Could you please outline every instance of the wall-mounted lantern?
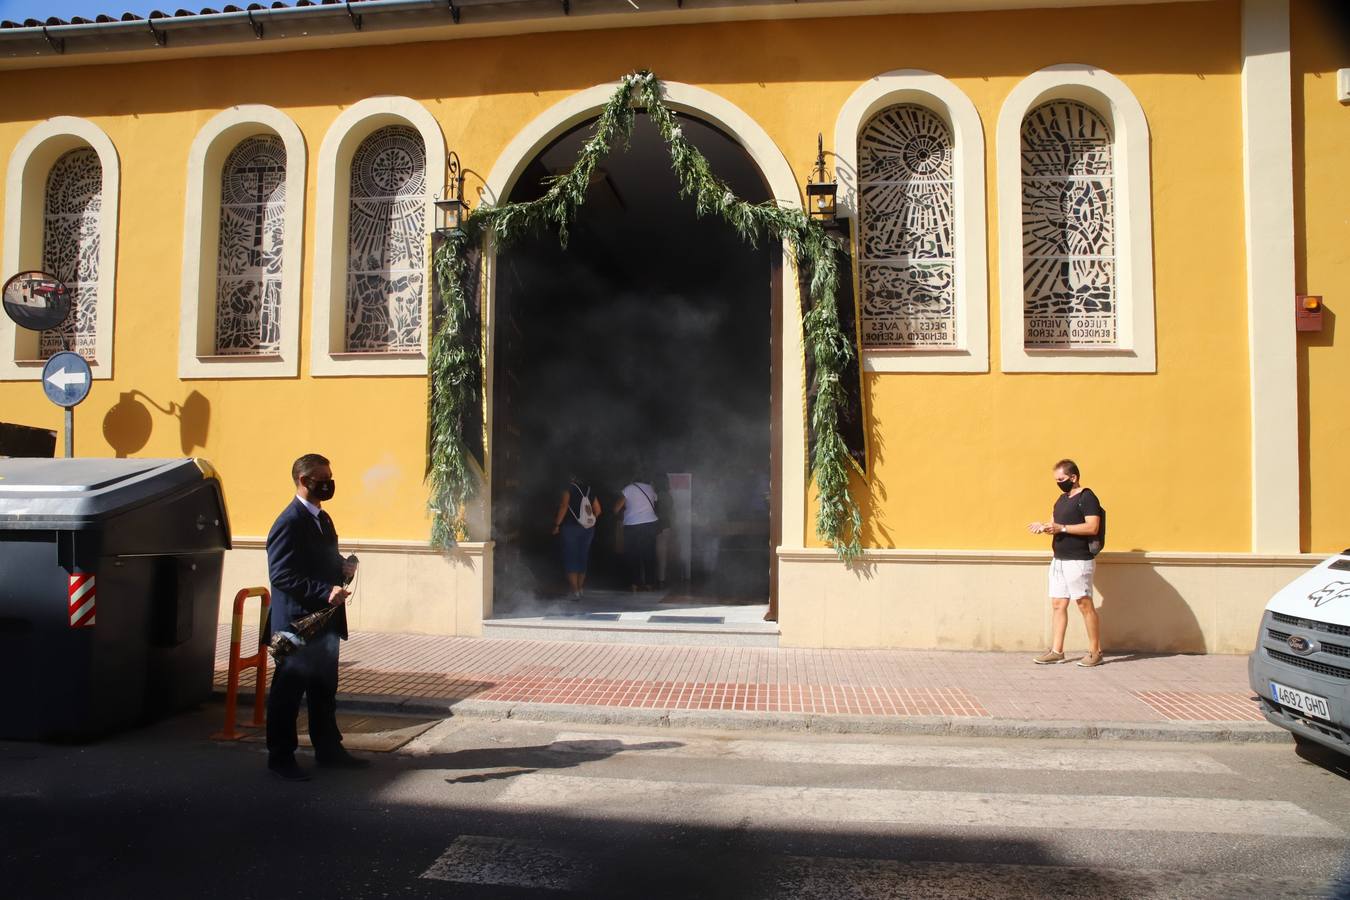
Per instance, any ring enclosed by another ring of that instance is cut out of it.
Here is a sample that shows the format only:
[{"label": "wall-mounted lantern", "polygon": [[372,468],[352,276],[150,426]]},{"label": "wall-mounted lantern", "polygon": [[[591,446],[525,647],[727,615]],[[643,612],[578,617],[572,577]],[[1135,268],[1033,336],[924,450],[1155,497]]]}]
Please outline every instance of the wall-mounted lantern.
[{"label": "wall-mounted lantern", "polygon": [[814,172],[806,187],[809,216],[828,228],[836,223],[836,203],[838,184],[826,171],[822,134],[818,134],[818,153]]},{"label": "wall-mounted lantern", "polygon": [[445,197],[433,201],[437,211],[436,232],[443,237],[460,230],[469,212],[469,207],[464,198],[464,185],[465,175],[456,152],[452,151],[446,157]]}]

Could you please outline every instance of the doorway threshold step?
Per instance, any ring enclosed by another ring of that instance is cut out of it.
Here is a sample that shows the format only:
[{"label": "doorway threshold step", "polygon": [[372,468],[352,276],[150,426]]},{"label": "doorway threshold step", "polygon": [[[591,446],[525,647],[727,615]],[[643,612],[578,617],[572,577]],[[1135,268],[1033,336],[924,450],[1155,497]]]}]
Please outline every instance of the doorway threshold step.
[{"label": "doorway threshold step", "polygon": [[627,621],[574,617],[546,617],[485,620],[483,624],[483,637],[491,639],[544,640],[640,644],[713,646],[779,647],[779,625],[774,622],[715,624],[697,621],[700,617],[687,617],[693,621],[680,622],[675,615],[662,615],[657,622]]}]

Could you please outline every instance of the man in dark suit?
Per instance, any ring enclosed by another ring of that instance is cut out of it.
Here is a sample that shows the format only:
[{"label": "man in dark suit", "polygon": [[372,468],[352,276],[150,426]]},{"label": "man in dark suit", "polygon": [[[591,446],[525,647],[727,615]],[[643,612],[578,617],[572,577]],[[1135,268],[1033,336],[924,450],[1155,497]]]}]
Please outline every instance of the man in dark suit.
[{"label": "man in dark suit", "polygon": [[[316,453],[297,458],[291,469],[297,495],[272,525],[266,544],[271,588],[271,633],[291,635],[295,620],[331,605],[341,606],[350,595],[344,587],[354,573],[354,565],[343,560],[338,550],[338,538],[332,519],[320,506],[334,495],[335,485],[329,460]],[[298,704],[303,694],[307,699],[309,730],[317,764],[322,767],[363,768],[369,762],[350,755],[344,748],[336,720],[339,642],[348,637],[345,609],[339,609],[320,632],[278,660],[268,699],[267,738],[269,770],[285,780],[302,781],[310,777],[296,762]]]}]

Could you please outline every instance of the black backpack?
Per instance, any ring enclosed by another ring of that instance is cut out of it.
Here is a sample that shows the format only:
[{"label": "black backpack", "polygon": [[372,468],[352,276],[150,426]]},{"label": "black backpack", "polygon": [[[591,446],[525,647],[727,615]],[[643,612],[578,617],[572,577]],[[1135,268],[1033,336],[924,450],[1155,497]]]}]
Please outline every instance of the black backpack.
[{"label": "black backpack", "polygon": [[[1093,558],[1097,556],[1105,546],[1107,533],[1107,515],[1105,507],[1101,505],[1101,519],[1099,529],[1097,534],[1089,539],[1088,544],[1088,551]],[[1079,504],[1081,513],[1081,499]]]}]

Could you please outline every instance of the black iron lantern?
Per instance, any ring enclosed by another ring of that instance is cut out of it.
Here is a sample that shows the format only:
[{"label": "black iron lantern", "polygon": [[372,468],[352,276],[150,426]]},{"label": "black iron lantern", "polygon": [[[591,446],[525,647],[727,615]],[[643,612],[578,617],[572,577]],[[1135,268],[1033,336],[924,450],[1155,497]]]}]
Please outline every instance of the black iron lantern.
[{"label": "black iron lantern", "polygon": [[456,152],[451,151],[446,158],[445,196],[434,201],[437,212],[436,232],[443,237],[459,231],[469,212],[469,207],[464,198],[464,185],[465,175]]},{"label": "black iron lantern", "polygon": [[838,186],[837,181],[830,177],[826,171],[823,144],[823,135],[818,134],[818,154],[813,175],[806,185],[806,191],[809,216],[823,225],[832,226],[836,221],[836,203]]}]

